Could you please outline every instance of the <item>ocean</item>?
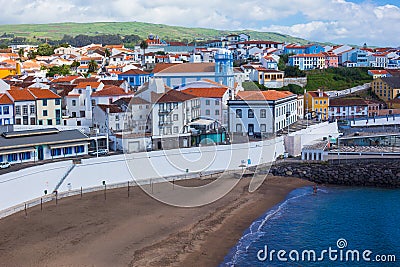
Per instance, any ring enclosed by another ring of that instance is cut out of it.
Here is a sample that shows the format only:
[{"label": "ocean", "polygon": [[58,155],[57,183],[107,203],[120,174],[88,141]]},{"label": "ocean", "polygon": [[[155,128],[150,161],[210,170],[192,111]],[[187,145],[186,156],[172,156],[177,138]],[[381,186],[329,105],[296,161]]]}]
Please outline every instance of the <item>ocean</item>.
[{"label": "ocean", "polygon": [[252,224],[244,233],[241,239],[225,258],[219,267],[232,266],[400,266],[400,189],[388,189],[341,187],[320,187],[314,195],[312,187],[304,187],[291,192],[285,201],[277,205],[256,220]]}]

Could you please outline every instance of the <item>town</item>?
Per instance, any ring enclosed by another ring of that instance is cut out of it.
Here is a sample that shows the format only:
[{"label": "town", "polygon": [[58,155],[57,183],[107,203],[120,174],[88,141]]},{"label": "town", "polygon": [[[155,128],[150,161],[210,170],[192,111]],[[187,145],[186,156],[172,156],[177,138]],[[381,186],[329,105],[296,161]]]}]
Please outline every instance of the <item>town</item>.
[{"label": "town", "polygon": [[[118,45],[93,44],[82,47],[63,45],[56,48],[44,43],[38,46],[24,45],[13,45],[0,52],[0,125],[2,134],[0,145],[0,162],[12,164],[81,156],[89,154],[100,156],[111,151],[129,153],[135,152],[255,141],[275,136],[287,135],[294,131],[323,122],[338,122],[342,125],[359,124],[363,127],[372,125],[382,119],[397,124],[396,115],[400,113],[400,48],[370,48],[365,44],[359,48],[346,45],[326,46],[315,44],[303,45],[270,41],[252,40],[248,34],[231,34],[198,46],[177,42],[167,42],[154,35],[150,35],[133,49]],[[307,92],[307,71],[331,69],[351,69],[367,68],[370,82],[344,90],[327,90],[323,87]],[[299,152],[290,151],[292,156],[298,156]]]}]

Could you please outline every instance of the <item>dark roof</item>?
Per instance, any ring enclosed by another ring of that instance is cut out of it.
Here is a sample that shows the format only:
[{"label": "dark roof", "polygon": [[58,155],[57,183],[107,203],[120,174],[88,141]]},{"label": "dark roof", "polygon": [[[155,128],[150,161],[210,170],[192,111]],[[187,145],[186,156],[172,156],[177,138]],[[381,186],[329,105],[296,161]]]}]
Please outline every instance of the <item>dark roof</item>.
[{"label": "dark roof", "polygon": [[194,96],[188,94],[175,90],[170,90],[162,95],[158,100],[157,103],[162,103],[179,102],[183,102],[190,99],[195,98]]},{"label": "dark roof", "polygon": [[109,113],[120,113],[124,112],[118,105],[114,104],[107,105],[105,104],[98,104],[97,106],[105,112],[106,112],[108,108],[109,109]]},{"label": "dark roof", "polygon": [[59,131],[54,128],[49,129],[33,130],[26,131],[9,132],[5,134],[7,136],[11,136],[7,138],[3,135],[0,136],[0,151],[6,149],[12,149],[24,147],[31,147],[41,145],[46,145],[67,143],[81,141],[88,141],[88,137],[84,134],[78,130]]},{"label": "dark roof", "polygon": [[364,99],[360,98],[355,98],[341,98],[331,99],[329,102],[329,106],[333,107],[334,106],[338,107],[339,105],[340,107],[347,106],[368,106],[368,104]]},{"label": "dark roof", "polygon": [[393,88],[400,88],[400,77],[385,77],[381,78],[383,82],[384,82],[388,85]]},{"label": "dark roof", "polygon": [[124,80],[101,80],[101,84],[102,83],[105,85],[109,85],[120,86],[126,81]]}]

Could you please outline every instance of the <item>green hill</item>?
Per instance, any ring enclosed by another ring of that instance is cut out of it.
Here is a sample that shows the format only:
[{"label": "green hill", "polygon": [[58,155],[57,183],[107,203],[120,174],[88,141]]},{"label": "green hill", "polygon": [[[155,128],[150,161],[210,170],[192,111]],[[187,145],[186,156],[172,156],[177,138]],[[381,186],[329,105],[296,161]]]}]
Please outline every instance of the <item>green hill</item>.
[{"label": "green hill", "polygon": [[98,22],[94,23],[62,23],[40,24],[0,25],[0,34],[14,34],[15,37],[24,37],[31,41],[38,39],[61,40],[65,34],[72,36],[81,35],[118,34],[123,36],[132,34],[137,35],[144,39],[150,34],[158,35],[161,39],[172,40],[191,41],[195,39],[202,41],[216,39],[228,34],[243,33],[249,34],[253,40],[269,40],[283,42],[294,42],[304,44],[310,41],[282,34],[269,32],[261,32],[249,30],[237,31],[229,31],[201,28],[191,28],[139,22]]}]

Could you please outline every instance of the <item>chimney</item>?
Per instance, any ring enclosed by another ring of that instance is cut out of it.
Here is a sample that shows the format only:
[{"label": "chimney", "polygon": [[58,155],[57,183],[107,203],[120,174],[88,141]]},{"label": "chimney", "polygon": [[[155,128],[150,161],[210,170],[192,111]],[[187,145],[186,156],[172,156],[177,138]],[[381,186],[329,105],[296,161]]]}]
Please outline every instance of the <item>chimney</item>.
[{"label": "chimney", "polygon": [[323,91],[320,90],[322,89],[318,89],[318,95],[320,98],[323,97]]}]

